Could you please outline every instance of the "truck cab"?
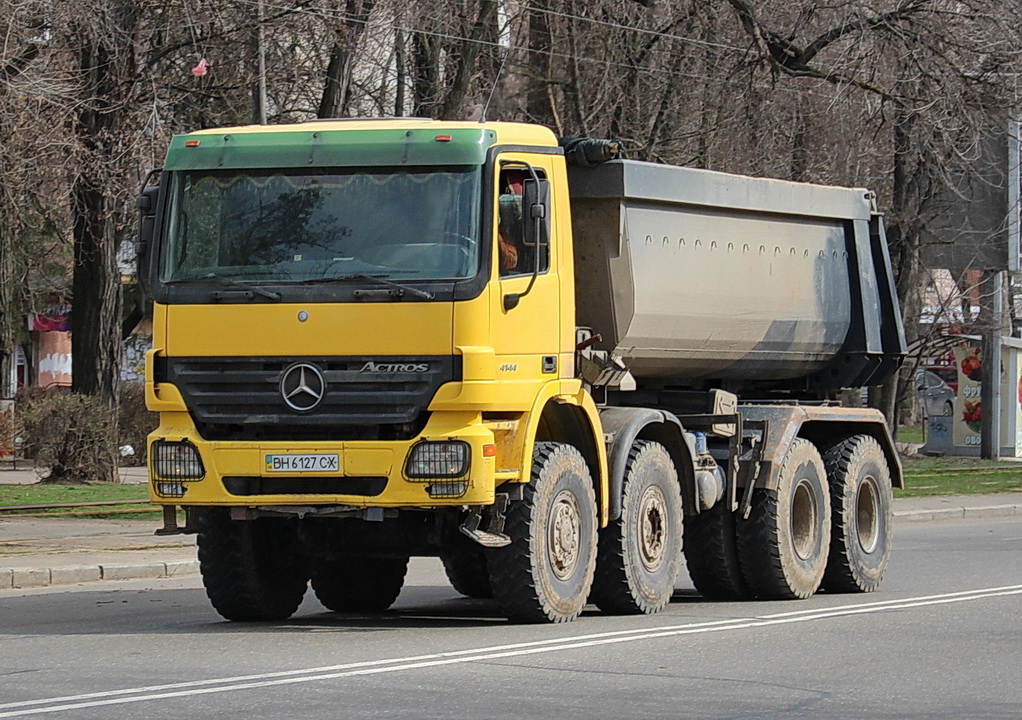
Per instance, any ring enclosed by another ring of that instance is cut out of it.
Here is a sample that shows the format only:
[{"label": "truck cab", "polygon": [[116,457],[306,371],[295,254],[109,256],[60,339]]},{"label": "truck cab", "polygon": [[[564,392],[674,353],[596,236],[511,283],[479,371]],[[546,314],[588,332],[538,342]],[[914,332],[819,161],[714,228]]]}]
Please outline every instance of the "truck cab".
[{"label": "truck cab", "polygon": [[[142,272],[154,301],[154,346],[148,358],[147,400],[162,417],[151,452],[159,481],[152,485],[155,498],[186,500],[188,504],[286,505],[339,504],[361,507],[491,504],[496,484],[522,480],[527,422],[537,422],[547,401],[586,405],[575,375],[571,245],[564,163],[551,132],[526,125],[437,123],[414,121],[310,123],[270,132],[260,127],[201,132],[174,138],[155,201],[156,225]],[[525,239],[524,195],[541,186],[547,194],[540,241]],[[506,218],[518,216],[517,237],[500,239],[501,207]],[[601,454],[590,446],[593,477],[601,476]],[[501,252],[501,242],[517,245],[513,264]],[[196,477],[175,477],[178,467],[194,467]],[[579,422],[595,422],[595,413],[581,409]]]}]

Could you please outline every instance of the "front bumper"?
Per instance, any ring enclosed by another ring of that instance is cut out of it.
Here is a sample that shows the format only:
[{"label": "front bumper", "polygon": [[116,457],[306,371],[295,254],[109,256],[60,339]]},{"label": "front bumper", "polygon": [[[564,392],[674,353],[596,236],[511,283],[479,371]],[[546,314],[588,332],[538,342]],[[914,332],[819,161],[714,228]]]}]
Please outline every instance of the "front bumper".
[{"label": "front bumper", "polygon": [[[149,490],[152,501],[165,505],[268,506],[295,505],[412,508],[491,504],[494,499],[495,476],[494,433],[482,423],[479,413],[434,413],[418,438],[398,441],[299,442],[209,442],[200,438],[187,413],[163,412],[160,426],[150,437]],[[409,477],[407,460],[414,447],[425,442],[464,442],[468,455],[467,470],[458,477]],[[201,459],[203,473],[200,479],[160,476],[152,446],[159,441],[192,444]],[[329,470],[273,470],[267,456],[302,456],[331,458]],[[332,457],[338,459],[334,470]]]}]

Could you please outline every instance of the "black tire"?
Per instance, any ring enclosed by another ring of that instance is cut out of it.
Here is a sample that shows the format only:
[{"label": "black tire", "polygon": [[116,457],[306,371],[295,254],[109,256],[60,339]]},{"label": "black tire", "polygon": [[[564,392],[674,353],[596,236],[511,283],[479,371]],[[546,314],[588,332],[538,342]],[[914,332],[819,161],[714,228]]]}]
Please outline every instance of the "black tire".
[{"label": "black tire", "polygon": [[864,435],[856,435],[845,439],[827,450],[823,457],[829,481],[832,510],[832,526],[829,559],[821,587],[832,592],[871,592],[879,588],[890,559],[893,521],[893,497],[890,469],[882,449],[874,438]]},{"label": "black tire", "polygon": [[605,612],[621,614],[652,614],[660,611],[670,602],[681,566],[682,534],[682,507],[677,472],[672,459],[664,446],[659,443],[639,440],[633,443],[626,463],[621,517],[599,531],[597,562],[590,600]]},{"label": "black tire", "polygon": [[511,503],[506,515],[505,531],[512,541],[508,546],[487,550],[487,564],[494,597],[507,617],[516,622],[566,622],[578,617],[585,604],[591,587],[596,560],[597,528],[595,496],[590,471],[578,450],[566,444],[547,442],[536,442],[530,483],[523,486],[523,499]]},{"label": "black tire", "polygon": [[694,586],[705,599],[718,601],[734,601],[745,600],[751,597],[742,574],[737,543],[735,514],[727,505],[727,501],[723,499],[707,510],[702,510],[699,514],[686,516],[684,523],[684,554],[689,574]]},{"label": "black tire", "polygon": [[950,417],[954,415],[953,403],[950,401],[945,401],[943,408],[943,413],[942,413],[944,417]]},{"label": "black tire", "polygon": [[799,438],[790,447],[782,465],[776,490],[758,489],[754,491],[750,518],[738,522],[738,540],[741,566],[746,585],[758,599],[800,599],[809,597],[819,588],[827,563],[830,542],[831,516],[829,493],[823,461],[817,448],[807,440]]},{"label": "black tire", "polygon": [[197,539],[200,570],[207,595],[216,611],[226,619],[236,621],[278,621],[289,618],[300,605],[308,585],[308,570],[298,542],[295,523],[291,520],[264,518],[242,521],[231,520],[227,509],[214,508],[201,510],[198,516],[199,529]]},{"label": "black tire", "polygon": [[493,596],[487,568],[485,548],[458,531],[453,531],[446,539],[439,552],[447,577],[456,591],[470,598],[487,599]]},{"label": "black tire", "polygon": [[335,612],[380,612],[386,610],[395,602],[401,591],[407,571],[409,557],[393,558],[346,557],[317,563],[312,568],[312,586],[317,599],[328,609]]}]

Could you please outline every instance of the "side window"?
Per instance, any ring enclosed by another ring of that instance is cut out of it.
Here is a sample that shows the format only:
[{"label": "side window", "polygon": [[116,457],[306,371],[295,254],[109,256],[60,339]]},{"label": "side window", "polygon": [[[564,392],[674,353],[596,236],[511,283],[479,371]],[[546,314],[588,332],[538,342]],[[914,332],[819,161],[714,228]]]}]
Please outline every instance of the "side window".
[{"label": "side window", "polygon": [[[522,275],[531,275],[534,269],[537,248],[527,246],[524,240],[524,229],[525,215],[523,201],[523,189],[525,181],[531,175],[525,170],[513,168],[501,171],[499,178],[499,193],[497,219],[498,260],[501,278]],[[540,273],[545,272],[549,269],[549,249],[544,247],[540,249]],[[544,179],[545,173],[541,170],[536,170],[539,177]]]}]

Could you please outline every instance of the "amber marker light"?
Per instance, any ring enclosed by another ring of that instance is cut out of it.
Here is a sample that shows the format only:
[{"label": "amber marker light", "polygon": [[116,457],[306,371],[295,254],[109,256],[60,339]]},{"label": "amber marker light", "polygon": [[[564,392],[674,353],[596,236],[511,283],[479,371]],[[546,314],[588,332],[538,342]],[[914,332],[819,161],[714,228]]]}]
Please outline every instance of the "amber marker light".
[{"label": "amber marker light", "polygon": [[200,144],[200,140],[187,140],[185,143],[185,147],[198,147]]},{"label": "amber marker light", "polygon": [[447,134],[443,134],[435,136],[435,141],[440,142],[449,142],[453,139],[451,135]]},{"label": "amber marker light", "polygon": [[485,444],[483,447],[483,457],[496,457],[496,445],[492,444]]}]

